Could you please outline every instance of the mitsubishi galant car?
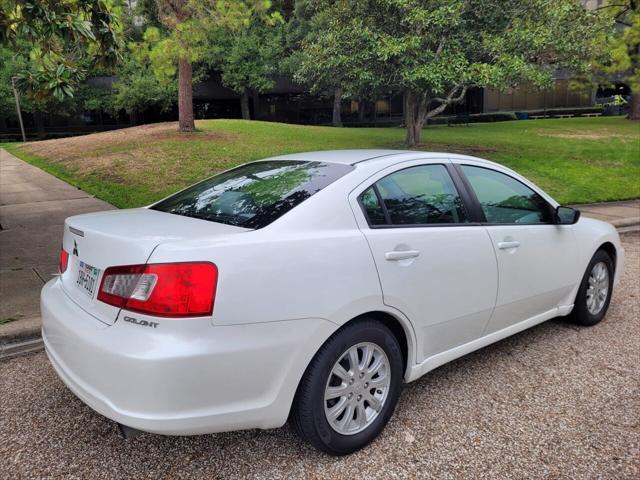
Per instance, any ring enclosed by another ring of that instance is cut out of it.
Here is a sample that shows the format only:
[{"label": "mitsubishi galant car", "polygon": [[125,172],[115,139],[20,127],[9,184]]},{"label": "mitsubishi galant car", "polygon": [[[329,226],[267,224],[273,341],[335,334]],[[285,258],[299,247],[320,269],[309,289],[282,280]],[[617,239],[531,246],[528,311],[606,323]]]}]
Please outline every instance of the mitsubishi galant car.
[{"label": "mitsubishi galant car", "polygon": [[579,325],[595,325],[606,315],[613,288],[623,269],[624,250],[612,225],[580,216],[577,210],[562,206],[525,178],[496,163],[461,155],[409,151],[349,150],[286,155],[249,163],[207,179],[148,207],[73,216],[66,220],[60,255],[60,274],[42,289],[43,338],[50,361],[65,384],[92,409],[126,427],[127,432],[142,431],[168,435],[190,435],[241,429],[280,427],[289,419],[301,437],[327,453],[339,455],[359,449],[378,436],[393,413],[403,382],[411,382],[442,364],[552,318],[566,315]]}]

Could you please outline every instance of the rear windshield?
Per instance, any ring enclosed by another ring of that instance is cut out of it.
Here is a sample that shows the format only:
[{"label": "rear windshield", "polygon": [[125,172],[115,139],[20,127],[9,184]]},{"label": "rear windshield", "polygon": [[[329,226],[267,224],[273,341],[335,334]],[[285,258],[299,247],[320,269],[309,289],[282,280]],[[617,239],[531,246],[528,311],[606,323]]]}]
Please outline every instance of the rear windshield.
[{"label": "rear windshield", "polygon": [[152,206],[151,209],[169,213],[237,226],[256,229],[264,227],[353,169],[350,165],[316,162],[291,161],[262,161],[244,165],[205,180]]}]

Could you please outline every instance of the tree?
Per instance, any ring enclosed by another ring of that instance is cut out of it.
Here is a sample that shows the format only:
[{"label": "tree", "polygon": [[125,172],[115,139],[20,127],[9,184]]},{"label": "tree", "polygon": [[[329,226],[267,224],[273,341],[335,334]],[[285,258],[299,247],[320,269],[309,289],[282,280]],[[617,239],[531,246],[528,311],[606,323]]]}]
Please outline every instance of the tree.
[{"label": "tree", "polygon": [[162,111],[168,110],[174,106],[178,90],[175,78],[158,77],[154,74],[151,61],[151,56],[154,46],[162,40],[162,33],[157,27],[149,27],[144,33],[142,41],[130,43],[118,72],[118,80],[113,85],[113,98],[112,111],[125,110],[129,115],[134,115],[151,107],[155,107]]},{"label": "tree", "polygon": [[608,27],[603,43],[606,54],[604,59],[596,60],[596,71],[611,76],[616,76],[628,84],[631,90],[631,106],[628,118],[634,120],[640,120],[640,3],[636,0],[630,0],[624,1],[620,0],[606,4],[596,10],[604,17]]},{"label": "tree", "polygon": [[[16,55],[14,51],[0,46],[0,128],[6,128],[5,119],[16,116],[16,106],[12,89],[12,78],[25,70],[27,66],[27,62],[23,57]],[[31,108],[27,98],[22,103],[22,110],[27,111]]]},{"label": "tree", "polygon": [[157,0],[159,19],[169,32],[169,36],[158,44],[151,56],[156,72],[165,75],[175,74],[175,66],[177,62],[178,85],[179,130],[185,132],[191,131],[195,128],[192,97],[193,85],[193,64],[204,61],[217,47],[209,44],[211,33],[224,29],[228,31],[235,31],[242,27],[247,27],[253,20],[260,19],[271,23],[279,18],[279,14],[269,12],[271,0]]},{"label": "tree", "polygon": [[[65,96],[61,98],[52,95],[39,97],[35,102],[31,95],[20,95],[20,106],[22,114],[29,113],[33,114],[36,129],[39,136],[43,137],[45,133],[42,117],[42,113],[53,112],[62,116],[73,115],[84,110],[109,110],[111,103],[110,92],[83,83],[74,87],[73,97]],[[12,85],[12,80],[27,71],[29,67],[29,56],[30,46],[21,41],[13,45],[12,49],[0,47],[0,128],[6,128],[6,119],[16,117],[16,107]],[[102,73],[93,69],[87,75]]]},{"label": "tree", "polygon": [[256,95],[272,87],[274,83],[273,77],[277,72],[279,61],[283,52],[282,29],[254,22],[247,27],[242,28],[228,37],[229,42],[219,66],[222,73],[222,83],[233,90],[241,96],[241,106],[242,118],[250,120],[249,95],[252,91]]},{"label": "tree", "polygon": [[[321,34],[301,46],[317,65],[348,65],[346,83],[348,89],[363,92],[372,91],[383,85],[404,92],[404,120],[407,131],[406,142],[410,147],[420,143],[422,129],[427,119],[443,112],[449,105],[461,101],[471,86],[505,89],[527,81],[541,87],[550,85],[553,73],[559,66],[582,72],[589,67],[587,61],[594,46],[591,32],[597,17],[573,0],[453,0],[365,0],[343,1],[317,0],[314,16],[331,19],[324,23]],[[323,76],[319,68],[311,77],[321,80]]]},{"label": "tree", "polygon": [[0,44],[9,47],[28,45],[28,51],[22,52],[27,63],[25,69],[18,74],[20,80],[19,85],[36,103],[46,103],[52,96],[61,101],[65,98],[72,97],[78,84],[86,78],[87,71],[98,66],[107,67],[113,66],[119,59],[120,38],[116,9],[108,0],[0,0]]},{"label": "tree", "polygon": [[361,65],[367,65],[372,46],[368,44],[371,40],[357,17],[348,22],[343,22],[338,16],[343,15],[348,7],[346,3],[336,5],[305,0],[296,3],[295,15],[290,24],[289,42],[292,46],[292,51],[288,60],[289,69],[293,74],[295,80],[307,86],[312,93],[333,98],[332,124],[337,127],[342,126],[341,115],[341,106],[343,98],[367,96],[361,91],[361,85],[366,84],[365,90],[370,93],[374,88],[375,78],[370,78],[364,82],[368,72],[361,69]]}]

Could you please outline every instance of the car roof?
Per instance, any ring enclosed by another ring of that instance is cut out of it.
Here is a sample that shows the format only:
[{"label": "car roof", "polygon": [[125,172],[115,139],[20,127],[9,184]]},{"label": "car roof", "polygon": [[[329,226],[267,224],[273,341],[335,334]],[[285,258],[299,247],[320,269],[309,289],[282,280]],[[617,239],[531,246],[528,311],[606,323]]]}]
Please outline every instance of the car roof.
[{"label": "car roof", "polygon": [[349,149],[347,150],[333,150],[306,152],[271,157],[263,159],[262,161],[281,160],[314,161],[352,165],[373,160],[385,160],[392,164],[395,157],[399,160],[405,160],[408,155],[415,159],[442,159],[443,157],[455,160],[467,159],[485,163],[488,165],[496,165],[495,163],[484,159],[464,155],[441,152],[431,152],[408,150],[376,149]]},{"label": "car roof", "polygon": [[409,150],[362,149],[350,149],[348,150],[332,150],[307,152],[271,157],[263,160],[288,160],[311,161],[318,161],[332,163],[338,163],[352,165],[365,161],[377,158],[409,153],[415,153]]}]

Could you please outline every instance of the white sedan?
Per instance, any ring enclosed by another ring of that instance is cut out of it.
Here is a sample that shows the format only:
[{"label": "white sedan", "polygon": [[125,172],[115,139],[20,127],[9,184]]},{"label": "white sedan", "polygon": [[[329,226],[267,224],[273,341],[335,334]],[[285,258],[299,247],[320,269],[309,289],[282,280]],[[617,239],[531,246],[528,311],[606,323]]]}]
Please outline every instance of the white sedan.
[{"label": "white sedan", "polygon": [[204,180],[149,207],[80,215],[66,219],[60,261],[60,276],[47,283],[42,292],[43,338],[50,361],[65,384],[95,411],[119,423],[128,434],[143,431],[170,435],[201,434],[239,429],[280,427],[289,419],[300,435],[321,450],[336,455],[352,452],[376,438],[390,419],[404,382],[411,382],[442,364],[552,318],[569,315],[580,325],[595,325],[605,316],[613,288],[623,269],[624,252],[615,228],[606,223],[581,217],[576,209],[561,206],[527,179],[498,164],[468,156],[410,151],[348,150],[287,155],[250,163]]}]

